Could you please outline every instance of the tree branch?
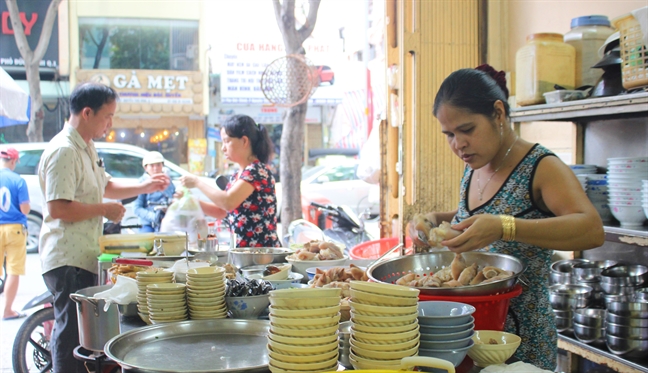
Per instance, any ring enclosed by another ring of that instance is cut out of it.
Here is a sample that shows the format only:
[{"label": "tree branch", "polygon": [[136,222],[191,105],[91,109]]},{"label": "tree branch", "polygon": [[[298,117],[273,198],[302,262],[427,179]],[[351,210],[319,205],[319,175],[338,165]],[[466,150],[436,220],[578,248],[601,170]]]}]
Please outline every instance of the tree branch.
[{"label": "tree branch", "polygon": [[283,35],[284,31],[282,19],[282,5],[279,0],[272,0],[273,5],[275,14],[275,17],[280,30]]},{"label": "tree branch", "polygon": [[49,45],[50,40],[52,32],[53,24],[56,18],[58,11],[58,7],[62,0],[52,0],[49,6],[44,20],[42,29],[38,44],[34,52],[34,57],[38,64],[44,56]]},{"label": "tree branch", "polygon": [[19,51],[20,51],[21,55],[25,61],[25,65],[30,64],[33,59],[33,53],[30,48],[24,32],[24,29],[20,19],[19,10],[17,5],[16,0],[6,0],[7,7],[9,11],[11,23],[12,27]]},{"label": "tree branch", "polygon": [[321,0],[309,0],[309,12],[305,23],[297,32],[299,36],[299,43],[302,44],[312,33],[314,29],[316,23],[318,11],[319,5],[320,7]]}]

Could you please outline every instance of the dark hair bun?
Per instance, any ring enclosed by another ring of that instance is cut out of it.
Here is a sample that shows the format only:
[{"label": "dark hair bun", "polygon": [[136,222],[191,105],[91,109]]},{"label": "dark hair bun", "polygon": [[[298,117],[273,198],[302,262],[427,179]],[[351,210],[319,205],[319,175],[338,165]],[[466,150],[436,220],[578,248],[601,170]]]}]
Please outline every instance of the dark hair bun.
[{"label": "dark hair bun", "polygon": [[497,71],[491,66],[487,64],[483,64],[475,68],[475,69],[486,73],[494,79],[499,87],[501,88],[504,93],[506,98],[510,97],[508,89],[506,85],[506,73],[503,71]]}]

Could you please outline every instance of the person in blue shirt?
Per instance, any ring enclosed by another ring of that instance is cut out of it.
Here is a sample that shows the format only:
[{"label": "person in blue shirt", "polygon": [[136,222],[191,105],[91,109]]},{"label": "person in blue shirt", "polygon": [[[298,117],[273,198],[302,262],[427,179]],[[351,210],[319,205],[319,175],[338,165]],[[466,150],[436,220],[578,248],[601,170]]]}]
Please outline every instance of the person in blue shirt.
[{"label": "person in blue shirt", "polygon": [[[3,320],[10,320],[24,317],[25,315],[12,309],[19,285],[19,275],[25,275],[27,229],[26,231],[27,219],[26,215],[30,210],[30,203],[27,185],[24,179],[14,171],[19,159],[19,152],[14,147],[5,147],[0,149],[0,258],[6,259],[7,280],[5,286],[5,302],[3,312]],[[0,265],[0,276],[4,268]]]},{"label": "person in blue shirt", "polygon": [[[166,209],[171,203],[175,192],[175,187],[172,182],[164,191],[158,191],[148,194],[142,194],[138,196],[135,202],[135,213],[138,217],[141,225],[140,232],[144,233],[153,232],[159,232],[162,219],[165,215]],[[156,151],[150,151],[143,159],[143,163],[146,173],[139,180],[140,183],[150,178],[150,175],[159,174],[164,172],[164,158],[162,154]]]}]

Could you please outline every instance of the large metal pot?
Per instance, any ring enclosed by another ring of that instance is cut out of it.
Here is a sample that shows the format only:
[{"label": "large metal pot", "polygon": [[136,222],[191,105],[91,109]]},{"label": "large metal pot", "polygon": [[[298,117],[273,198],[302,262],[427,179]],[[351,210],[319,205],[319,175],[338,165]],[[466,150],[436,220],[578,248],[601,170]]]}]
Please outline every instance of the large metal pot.
[{"label": "large metal pot", "polygon": [[[480,268],[487,266],[495,266],[515,273],[512,277],[491,283],[451,288],[419,287],[420,293],[426,295],[461,296],[471,296],[490,295],[498,293],[503,293],[511,289],[517,282],[518,278],[526,269],[526,265],[518,259],[509,255],[485,252],[467,252],[462,254],[467,264],[477,263]],[[373,281],[387,283],[394,283],[401,277],[409,273],[414,273],[422,276],[432,274],[450,265],[456,255],[451,250],[431,253],[410,255],[372,264],[367,271],[368,278]]]},{"label": "large metal pot", "polygon": [[70,298],[77,304],[77,315],[79,327],[79,338],[81,346],[86,349],[93,351],[103,351],[107,341],[120,334],[119,321],[119,312],[116,304],[111,304],[105,312],[104,309],[106,303],[104,299],[93,298],[95,294],[109,289],[114,285],[104,285],[102,286],[89,287],[70,294]]}]

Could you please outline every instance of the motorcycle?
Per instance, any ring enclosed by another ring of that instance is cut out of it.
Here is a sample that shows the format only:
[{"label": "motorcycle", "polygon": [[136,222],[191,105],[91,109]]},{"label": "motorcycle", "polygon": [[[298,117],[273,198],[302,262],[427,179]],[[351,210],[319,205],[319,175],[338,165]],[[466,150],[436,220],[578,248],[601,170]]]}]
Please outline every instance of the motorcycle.
[{"label": "motorcycle", "polygon": [[310,206],[323,214],[325,220],[331,222],[320,227],[304,219],[299,219],[291,222],[288,229],[288,233],[284,238],[284,243],[289,246],[292,244],[299,244],[307,242],[311,240],[324,240],[336,242],[342,244],[345,248],[346,255],[350,249],[357,245],[374,239],[371,234],[366,231],[365,226],[366,217],[359,218],[348,206],[323,205],[316,202],[311,202]]},{"label": "motorcycle", "polygon": [[[43,307],[27,317],[17,332],[14,340],[12,352],[12,365],[15,373],[43,372],[51,372],[52,366],[50,348],[50,340],[54,322],[54,310],[52,306],[53,296],[48,290],[32,299],[22,308],[23,312],[31,310],[38,307]],[[133,225],[123,226],[119,223],[105,222],[103,230],[104,234],[111,234],[120,233],[125,229],[130,230],[141,227],[141,225]]]}]

